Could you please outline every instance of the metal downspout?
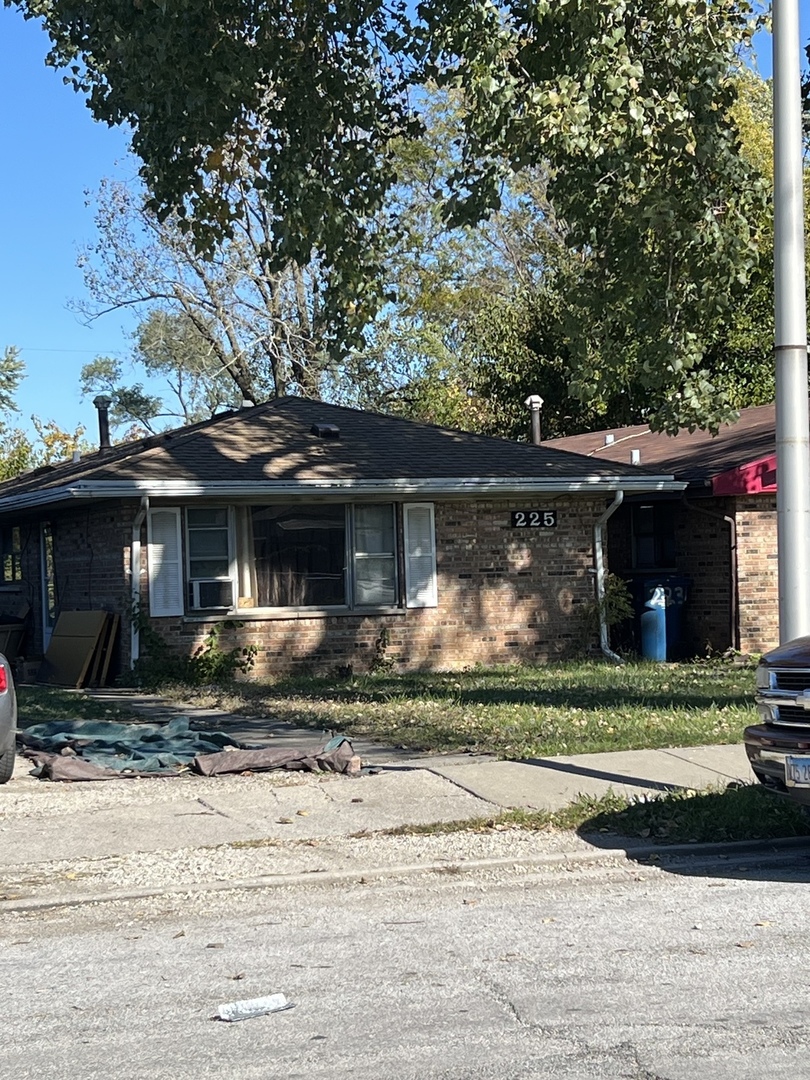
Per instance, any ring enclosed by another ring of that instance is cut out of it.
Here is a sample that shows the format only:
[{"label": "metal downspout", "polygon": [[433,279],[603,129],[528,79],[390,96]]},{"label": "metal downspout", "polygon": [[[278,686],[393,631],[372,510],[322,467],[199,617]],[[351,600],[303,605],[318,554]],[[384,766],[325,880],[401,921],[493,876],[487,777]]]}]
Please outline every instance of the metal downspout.
[{"label": "metal downspout", "polygon": [[130,668],[133,669],[139,657],[139,643],[140,639],[139,628],[136,616],[140,606],[141,545],[141,529],[149,508],[149,497],[144,495],[141,499],[140,508],[133,522],[130,564],[131,586],[131,602],[130,625],[131,640],[130,655]]},{"label": "metal downspout", "polygon": [[600,647],[604,656],[617,664],[624,664],[623,659],[610,649],[609,642],[609,631],[605,608],[605,601],[606,589],[605,584],[606,572],[604,562],[603,533],[604,527],[608,520],[622,504],[624,496],[624,490],[616,490],[613,502],[605,510],[594,525],[594,557],[596,577],[596,592],[599,621]]},{"label": "metal downspout", "polygon": [[735,651],[740,651],[740,631],[738,619],[739,602],[738,597],[738,566],[736,521],[732,516],[715,511],[710,511],[691,502],[683,495],[682,504],[688,509],[718,521],[723,521],[729,525],[730,535],[730,587],[729,622],[730,644]]}]

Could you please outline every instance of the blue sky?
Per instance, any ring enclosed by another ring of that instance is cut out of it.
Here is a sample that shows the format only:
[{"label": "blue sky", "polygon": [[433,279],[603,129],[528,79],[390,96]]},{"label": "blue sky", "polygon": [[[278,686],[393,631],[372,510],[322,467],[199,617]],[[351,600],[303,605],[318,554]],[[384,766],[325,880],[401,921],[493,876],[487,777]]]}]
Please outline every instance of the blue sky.
[{"label": "blue sky", "polygon": [[[127,331],[133,329],[133,318],[111,313],[87,328],[67,306],[70,300],[84,296],[83,278],[75,263],[79,248],[94,240],[93,209],[86,205],[86,192],[95,190],[104,176],[133,174],[124,133],[94,122],[80,97],[62,83],[62,75],[44,66],[48,40],[37,24],[25,22],[16,11],[0,6],[0,137],[4,151],[4,166],[0,173],[0,233],[3,257],[0,261],[0,350],[11,344],[21,348],[28,374],[18,393],[19,424],[29,430],[32,413],[70,430],[82,422],[92,438],[95,434],[95,412],[90,401],[82,402],[79,391],[80,367],[97,355],[127,355]],[[810,39],[810,0],[800,0],[803,43]],[[766,75],[770,72],[769,48],[764,41],[759,70]]]},{"label": "blue sky", "polygon": [[75,264],[79,247],[93,239],[93,212],[85,204],[85,190],[96,188],[103,177],[115,173],[116,162],[126,158],[125,134],[94,122],[80,97],[62,83],[62,76],[44,65],[48,39],[36,23],[25,22],[15,10],[0,9],[0,136],[4,150],[4,166],[0,174],[0,233],[3,255],[0,261],[0,349],[10,345],[20,346],[28,374],[17,395],[20,426],[28,427],[31,413],[70,429],[83,421],[92,434],[96,415],[91,402],[80,402],[79,371],[94,355],[126,351],[125,321],[112,314],[88,329],[65,305],[83,294],[83,279]]}]

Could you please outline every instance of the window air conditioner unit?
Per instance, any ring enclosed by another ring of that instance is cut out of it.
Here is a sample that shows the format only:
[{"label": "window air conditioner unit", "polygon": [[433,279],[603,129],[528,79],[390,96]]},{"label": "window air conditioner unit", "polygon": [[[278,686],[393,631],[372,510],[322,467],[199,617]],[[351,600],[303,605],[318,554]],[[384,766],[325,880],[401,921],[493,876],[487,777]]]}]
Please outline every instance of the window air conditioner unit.
[{"label": "window air conditioner unit", "polygon": [[233,587],[233,581],[225,579],[208,579],[191,581],[191,608],[208,610],[217,609],[230,609],[234,606]]}]

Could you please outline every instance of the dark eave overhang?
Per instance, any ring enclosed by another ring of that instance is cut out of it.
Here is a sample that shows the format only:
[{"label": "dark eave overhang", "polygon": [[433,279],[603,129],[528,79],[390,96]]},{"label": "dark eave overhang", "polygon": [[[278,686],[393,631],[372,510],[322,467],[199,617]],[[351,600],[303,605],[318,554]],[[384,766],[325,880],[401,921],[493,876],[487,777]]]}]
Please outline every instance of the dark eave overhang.
[{"label": "dark eave overhang", "polygon": [[578,494],[608,493],[622,490],[626,492],[681,492],[687,484],[665,475],[624,476],[595,475],[572,478],[526,477],[407,478],[376,480],[332,479],[245,481],[153,480],[111,480],[83,481],[0,497],[0,514],[4,514],[67,503],[77,500],[106,500],[136,498],[169,499],[206,498],[245,500],[259,496],[290,497],[349,495],[360,497],[423,497],[466,498],[483,495]]}]

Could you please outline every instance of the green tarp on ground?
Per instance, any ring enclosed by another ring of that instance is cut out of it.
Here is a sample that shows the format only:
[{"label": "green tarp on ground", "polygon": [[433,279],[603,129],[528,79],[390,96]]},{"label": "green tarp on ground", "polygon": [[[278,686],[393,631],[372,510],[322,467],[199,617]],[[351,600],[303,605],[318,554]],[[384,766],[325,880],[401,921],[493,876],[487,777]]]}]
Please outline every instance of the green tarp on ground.
[{"label": "green tarp on ground", "polygon": [[66,748],[77,756],[101,768],[124,772],[129,771],[160,774],[176,772],[180,766],[189,766],[197,755],[220,752],[225,746],[242,747],[233,737],[222,732],[199,731],[192,728],[188,717],[178,717],[167,723],[159,724],[75,720],[46,722],[19,731],[19,740],[27,749],[61,755]]}]

